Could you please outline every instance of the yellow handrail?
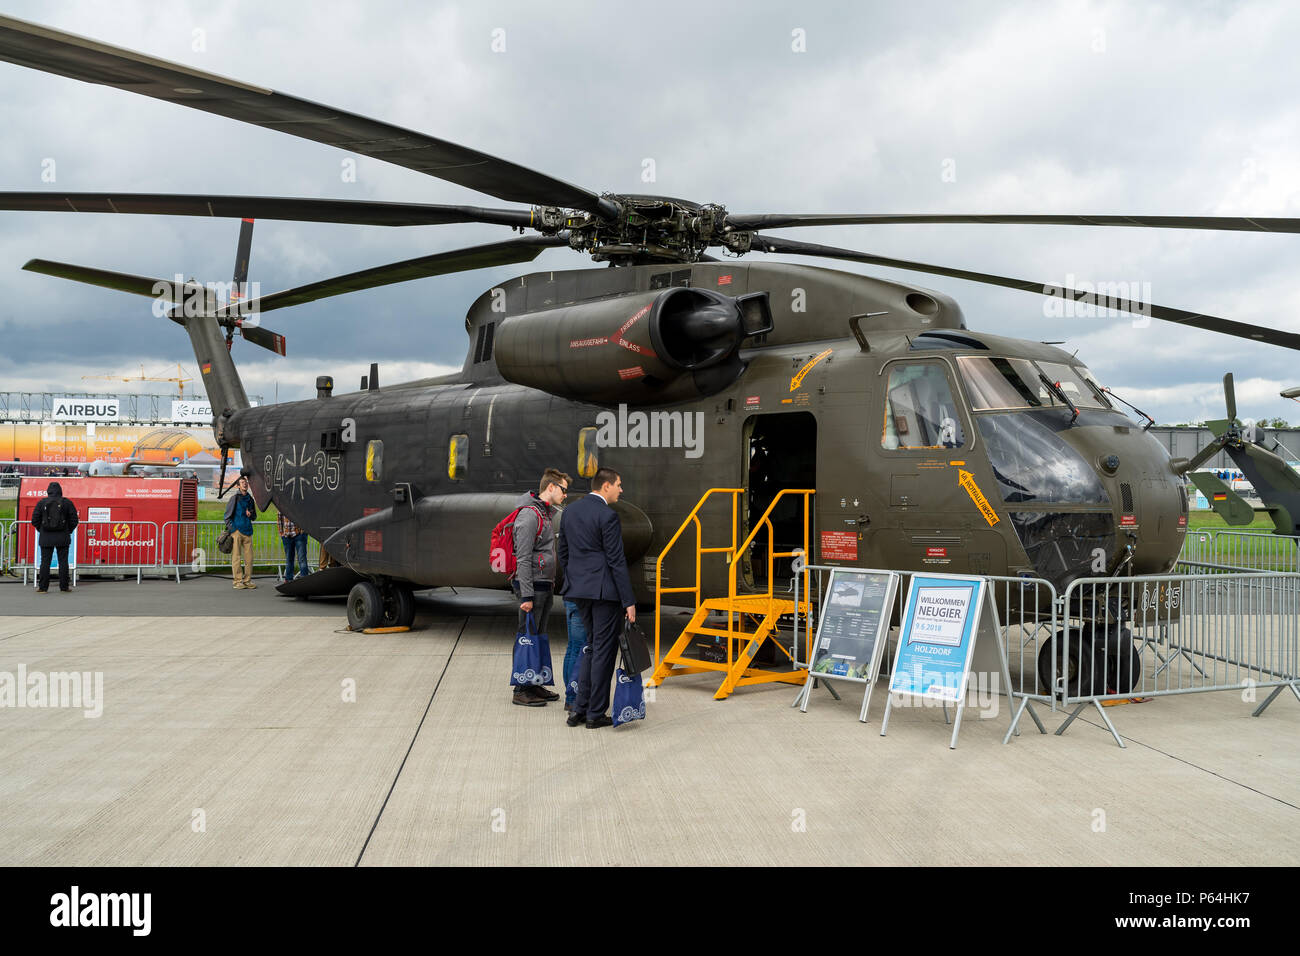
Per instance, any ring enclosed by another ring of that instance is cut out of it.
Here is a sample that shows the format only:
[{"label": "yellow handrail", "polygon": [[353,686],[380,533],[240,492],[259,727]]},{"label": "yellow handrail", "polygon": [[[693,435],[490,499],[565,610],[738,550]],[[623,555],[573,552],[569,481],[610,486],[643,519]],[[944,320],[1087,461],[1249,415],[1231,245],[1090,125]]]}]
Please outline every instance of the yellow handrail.
[{"label": "yellow handrail", "polygon": [[[694,593],[694,609],[698,610],[701,603],[701,557],[703,553],[727,553],[728,564],[734,566],[738,528],[738,496],[746,493],[744,488],[710,488],[700,499],[661,552],[657,560],[655,577],[656,589],[655,612],[655,664],[657,668],[660,662],[661,595],[665,593]],[[691,587],[676,587],[664,589],[661,585],[662,563],[688,526],[693,522],[696,530],[695,569],[695,584]],[[699,511],[713,494],[731,494],[732,532],[730,547],[712,548],[702,548],[702,528],[698,515]]]},{"label": "yellow handrail", "polygon": [[[808,519],[810,496],[816,493],[815,489],[782,489],[772,500],[743,543],[736,551],[729,570],[729,598],[733,600],[737,597],[737,581],[736,576],[739,556],[747,553],[760,529],[766,525],[768,532],[768,557],[767,589],[764,596],[770,600],[773,596],[775,557],[792,557],[796,552],[775,553],[774,529],[769,518],[775,507],[785,495],[803,495],[803,551],[804,555],[810,555]],[[733,626],[733,612],[728,611],[728,645],[729,663]],[[808,593],[810,574],[806,569],[802,572],[804,576],[804,595]]]}]

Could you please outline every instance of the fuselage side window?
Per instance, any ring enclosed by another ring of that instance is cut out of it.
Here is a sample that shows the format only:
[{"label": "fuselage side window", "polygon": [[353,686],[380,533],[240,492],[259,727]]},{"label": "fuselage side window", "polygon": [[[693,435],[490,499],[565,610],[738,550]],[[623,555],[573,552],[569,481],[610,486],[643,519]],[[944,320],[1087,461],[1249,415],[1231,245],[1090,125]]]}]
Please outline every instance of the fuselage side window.
[{"label": "fuselage side window", "polygon": [[383,454],[384,446],[382,440],[373,440],[368,442],[365,463],[365,476],[367,481],[373,482],[382,480],[383,470]]},{"label": "fuselage side window", "polygon": [[467,471],[469,443],[469,438],[467,434],[457,434],[452,436],[449,443],[448,462],[448,477],[454,481],[463,480]]},{"label": "fuselage side window", "polygon": [[884,408],[884,418],[881,443],[884,449],[917,449],[960,448],[965,445],[965,439],[960,417],[944,369],[938,364],[895,364],[890,368]]}]

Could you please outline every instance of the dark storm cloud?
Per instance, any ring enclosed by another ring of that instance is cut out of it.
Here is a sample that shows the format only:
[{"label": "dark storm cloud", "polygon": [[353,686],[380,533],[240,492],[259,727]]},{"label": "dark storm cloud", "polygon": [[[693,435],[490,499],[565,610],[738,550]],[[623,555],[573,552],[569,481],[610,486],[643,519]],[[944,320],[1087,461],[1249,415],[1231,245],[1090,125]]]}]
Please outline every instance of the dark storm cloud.
[{"label": "dark storm cloud", "polygon": [[[802,5],[772,3],[615,5],[577,4],[370,5],[342,11],[308,4],[19,4],[12,14],[462,142],[596,190],[658,193],[726,204],[732,211],[909,211],[1300,215],[1300,112],[1293,100],[1298,14],[1284,3],[1176,6],[1083,3]],[[0,142],[0,180],[5,188],[239,193],[506,205],[459,187],[362,158],[355,183],[341,180],[341,151],[128,94],[0,65],[5,136]],[[918,226],[789,230],[800,239],[1047,282],[1135,282],[1158,303],[1296,331],[1300,292],[1291,267],[1300,237],[1108,229]],[[54,337],[68,350],[68,378],[49,387],[79,387],[82,372],[192,359],[178,328],[150,316],[148,301],[16,271],[34,255],[163,277],[230,278],[237,224],[178,218],[0,215],[0,316],[6,377]],[[1288,405],[1267,390],[1296,383],[1294,354],[1221,336],[1120,317],[1051,318],[1037,296],[924,275],[859,268],[953,294],[973,327],[1034,339],[1066,340],[1109,386],[1150,401],[1152,414],[1176,421],[1212,412],[1223,370],[1256,381],[1254,414],[1289,415]],[[310,369],[369,359],[460,366],[465,308],[480,291],[528,266],[405,284],[268,314],[263,323],[289,336],[289,363],[237,346],[240,366],[260,382],[280,382],[281,397],[310,392]],[[494,227],[371,228],[260,222],[255,234],[251,273],[267,292],[386,262],[506,237]],[[562,250],[540,256],[537,268],[579,268],[586,261]],[[55,187],[40,183],[44,159],[58,163]],[[654,161],[655,182],[642,182],[646,160]],[[304,377],[290,386],[275,369]]]}]

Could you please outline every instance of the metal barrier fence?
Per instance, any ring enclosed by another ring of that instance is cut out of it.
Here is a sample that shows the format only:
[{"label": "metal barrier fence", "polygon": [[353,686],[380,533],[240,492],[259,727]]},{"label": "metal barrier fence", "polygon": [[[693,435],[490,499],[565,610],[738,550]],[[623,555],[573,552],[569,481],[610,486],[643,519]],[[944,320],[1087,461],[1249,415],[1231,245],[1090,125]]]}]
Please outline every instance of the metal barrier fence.
[{"label": "metal barrier fence", "polygon": [[[73,586],[80,575],[135,573],[138,581],[148,574],[172,576],[179,581],[182,574],[203,572],[212,568],[230,568],[233,555],[223,554],[216,545],[225,525],[222,520],[166,521],[160,529],[154,521],[79,522],[75,533],[77,537],[77,556],[72,575]],[[0,571],[22,572],[24,586],[39,566],[36,528],[13,521],[0,524]],[[253,522],[253,567],[274,567],[278,576],[283,579],[285,556],[276,521]],[[320,544],[315,539],[307,538],[307,569],[317,568],[320,558]]]},{"label": "metal barrier fence", "polygon": [[[160,570],[179,579],[181,574],[188,572],[198,573],[211,568],[232,567],[234,554],[223,554],[216,544],[224,529],[224,520],[194,520],[168,522],[163,525],[162,534],[164,561]],[[253,522],[252,561],[254,568],[274,566],[279,576],[283,577],[285,561],[283,542],[279,535],[277,521]],[[319,564],[320,548],[319,542],[309,536],[307,547],[307,568],[314,568]]]},{"label": "metal barrier fence", "polygon": [[73,568],[74,583],[78,576],[108,573],[115,574],[135,570],[138,583],[143,572],[157,567],[161,556],[157,523],[150,521],[82,521],[77,526],[77,556]]},{"label": "metal barrier fence", "polygon": [[1273,687],[1273,692],[1252,714],[1258,717],[1286,687],[1300,700],[1300,573],[1250,572],[1215,568],[1195,568],[1192,573],[1142,576],[1122,579],[1087,578],[1074,581],[1063,596],[1064,638],[1055,652],[1052,686],[1071,713],[1056,733],[1061,735],[1088,705],[1093,705],[1120,747],[1126,746],[1103,708],[1103,702],[1226,690],[1241,691],[1244,700],[1253,701],[1257,688]]},{"label": "metal barrier fence", "polygon": [[1216,529],[1188,533],[1178,562],[1191,570],[1199,569],[1208,572],[1225,569],[1232,570],[1286,572],[1300,572],[1300,538],[1270,533]]},{"label": "metal barrier fence", "polygon": [[1044,703],[1055,713],[1057,700],[1051,692],[1050,673],[1045,674],[1043,662],[1052,660],[1058,634],[1060,601],[1055,586],[1045,579],[1019,576],[985,576],[993,590],[994,605],[998,613],[998,634],[1006,655],[1009,678],[1013,685],[1006,690],[1008,701],[1015,709],[1004,743],[1019,733],[1018,724],[1027,711],[1041,734],[1046,734],[1046,729],[1032,707],[1033,702]]},{"label": "metal barrier fence", "polygon": [[[75,587],[78,577],[100,574],[125,575],[134,572],[139,582],[144,572],[157,568],[160,556],[157,523],[150,521],[80,521],[73,532],[73,547],[70,583]],[[37,530],[29,524],[15,524],[11,529],[13,554],[12,571],[22,570],[24,586],[28,581],[28,574],[37,572],[40,562]]]}]

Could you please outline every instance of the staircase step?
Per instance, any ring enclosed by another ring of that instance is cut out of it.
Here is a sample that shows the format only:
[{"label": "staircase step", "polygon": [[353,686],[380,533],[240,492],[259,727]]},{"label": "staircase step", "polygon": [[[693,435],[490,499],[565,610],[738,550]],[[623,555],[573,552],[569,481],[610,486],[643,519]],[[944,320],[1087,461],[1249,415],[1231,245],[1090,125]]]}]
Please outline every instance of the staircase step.
[{"label": "staircase step", "polygon": [[688,627],[683,630],[693,634],[712,636],[726,637],[730,636],[736,639],[750,640],[757,636],[757,632],[744,631],[737,629],[731,631],[729,635],[725,628],[712,628],[701,625],[694,627]]}]

